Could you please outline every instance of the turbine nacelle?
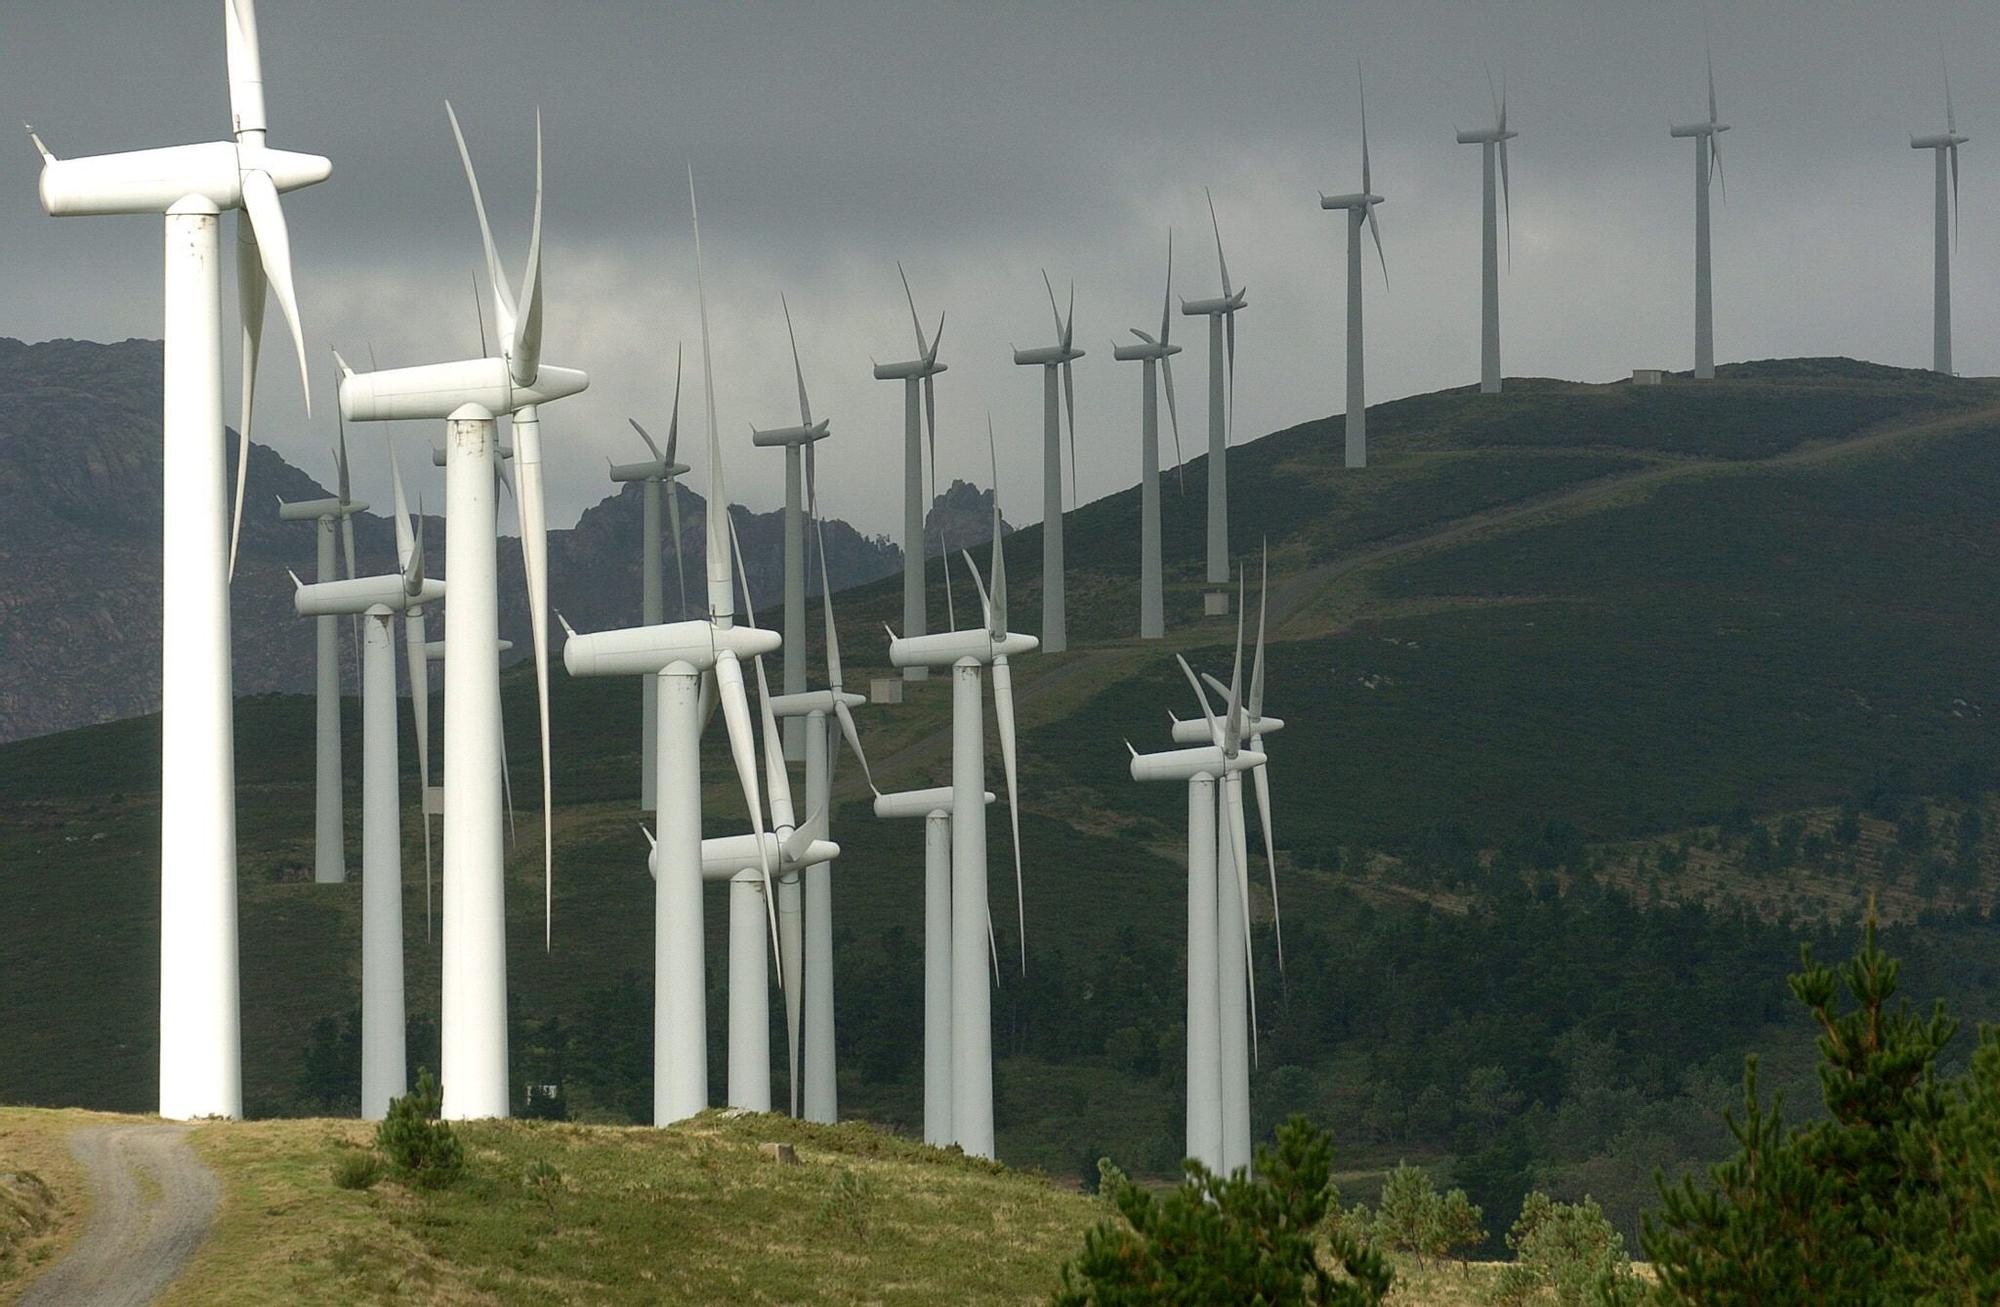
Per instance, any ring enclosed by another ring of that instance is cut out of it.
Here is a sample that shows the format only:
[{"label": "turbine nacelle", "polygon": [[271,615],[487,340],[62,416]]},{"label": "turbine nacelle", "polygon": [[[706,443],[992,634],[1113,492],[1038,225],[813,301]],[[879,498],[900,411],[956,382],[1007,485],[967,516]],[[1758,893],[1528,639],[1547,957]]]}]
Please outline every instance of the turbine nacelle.
[{"label": "turbine nacelle", "polygon": [[1085,351],[1079,348],[1065,348],[1059,345],[1026,349],[1013,349],[1012,354],[1014,364],[1053,366],[1071,362],[1085,356]]},{"label": "turbine nacelle", "polygon": [[1370,206],[1386,202],[1384,196],[1362,192],[1329,196],[1322,194],[1320,198],[1320,206],[1326,210],[1364,210]]},{"label": "turbine nacelle", "polygon": [[361,614],[376,610],[393,612],[442,600],[446,592],[443,580],[422,579],[415,594],[409,593],[405,578],[399,573],[297,585],[294,604],[296,615],[303,617]]},{"label": "turbine nacelle", "polygon": [[352,421],[446,420],[464,405],[475,405],[491,414],[506,414],[580,393],[590,385],[587,373],[542,363],[531,386],[516,385],[505,358],[485,358],[360,373],[346,372],[340,381],[339,396],[343,416]]},{"label": "turbine nacelle", "polygon": [[[874,813],[878,818],[887,819],[925,818],[935,813],[947,815],[951,812],[954,792],[952,787],[944,786],[876,795],[874,802]],[[983,793],[983,802],[989,805],[995,802],[995,793],[987,791]]]},{"label": "turbine nacelle", "polygon": [[42,205],[50,216],[164,213],[186,198],[199,196],[221,211],[244,208],[243,176],[253,172],[266,174],[281,194],[326,180],[331,174],[331,162],[320,156],[228,142],[213,142],[60,160],[45,152],[39,188]]},{"label": "turbine nacelle", "polygon": [[[1130,763],[1130,774],[1135,781],[1146,782],[1165,781],[1186,782],[1200,775],[1219,777],[1229,773],[1245,772],[1264,765],[1267,759],[1263,753],[1249,749],[1239,749],[1231,756],[1218,746],[1209,745],[1148,754],[1134,754]],[[1206,734],[1206,723],[1198,723]]]},{"label": "turbine nacelle", "polygon": [[920,379],[938,374],[949,369],[947,365],[934,359],[918,359],[909,361],[873,365],[873,375],[875,379],[888,380],[901,379],[905,380]]},{"label": "turbine nacelle", "polygon": [[[1211,743],[1210,725],[1204,719],[1182,719],[1175,717],[1171,720],[1170,737],[1176,745],[1197,745]],[[1271,716],[1246,718],[1242,731],[1244,738],[1254,738],[1278,733],[1284,729],[1284,719]]]},{"label": "turbine nacelle", "polygon": [[[445,656],[446,645],[443,639],[424,642],[423,649],[426,660],[432,662],[441,662]],[[497,641],[497,652],[503,654],[514,648],[512,640],[502,638]]]},{"label": "turbine nacelle", "polygon": [[706,619],[701,619],[580,634],[568,629],[563,651],[564,666],[572,677],[655,674],[676,662],[701,670],[711,669],[726,652],[741,661],[777,651],[783,646],[780,633],[746,625],[721,627]]},{"label": "turbine nacelle", "polygon": [[294,521],[332,519],[348,514],[363,512],[370,507],[367,503],[350,499],[344,501],[335,497],[289,502],[280,500],[278,514],[280,521]]},{"label": "turbine nacelle", "polygon": [[663,459],[642,462],[610,465],[609,478],[618,483],[668,479],[687,475],[690,470],[686,464],[670,463]]},{"label": "turbine nacelle", "polygon": [[1912,149],[1952,149],[1969,141],[1971,137],[1952,131],[1943,133],[1921,136],[1912,136],[1910,144]]},{"label": "turbine nacelle", "polygon": [[1237,288],[1232,295],[1203,299],[1182,301],[1182,311],[1185,316],[1229,315],[1247,306],[1247,288]]},{"label": "turbine nacelle", "polygon": [[914,666],[951,666],[966,660],[989,665],[997,659],[1021,656],[1039,649],[1039,640],[1033,636],[1016,633],[1004,633],[997,637],[983,629],[935,633],[922,636],[892,638],[889,651],[891,664],[899,668]]},{"label": "turbine nacelle", "polygon": [[771,696],[767,701],[775,718],[804,717],[816,712],[832,714],[837,711],[836,704],[843,704],[850,709],[867,705],[867,696],[851,692],[830,690],[811,690]]},{"label": "turbine nacelle", "polygon": [[[763,864],[759,854],[760,841],[756,835],[744,834],[704,838],[701,842],[701,874],[704,882],[728,882],[746,871],[757,872]],[[794,871],[807,867],[837,861],[841,847],[828,839],[811,839],[793,846],[797,855],[786,852],[783,843],[767,832],[761,840],[762,850],[768,857],[773,870]],[[648,871],[657,879],[657,850],[656,846],[648,855]]]},{"label": "turbine nacelle", "polygon": [[1728,123],[1709,121],[1689,124],[1670,125],[1669,135],[1675,138],[1686,138],[1710,136],[1731,129]]},{"label": "turbine nacelle", "polygon": [[830,434],[830,419],[822,419],[816,423],[809,425],[798,424],[782,427],[752,430],[752,444],[761,447],[779,447],[810,444],[827,438]]},{"label": "turbine nacelle", "polygon": [[1456,131],[1456,142],[1463,144],[1498,144],[1518,137],[1520,132],[1496,127]]}]

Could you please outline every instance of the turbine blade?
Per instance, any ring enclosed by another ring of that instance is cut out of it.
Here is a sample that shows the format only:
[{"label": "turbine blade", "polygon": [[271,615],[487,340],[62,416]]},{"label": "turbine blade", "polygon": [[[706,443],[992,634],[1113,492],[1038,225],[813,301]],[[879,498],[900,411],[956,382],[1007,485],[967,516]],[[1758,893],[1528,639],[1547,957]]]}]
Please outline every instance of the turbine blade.
[{"label": "turbine blade", "polygon": [[1948,61],[1944,59],[1941,50],[1941,60],[1945,101],[1946,107],[1948,133],[1956,135],[1955,112],[1949,74]]},{"label": "turbine blade", "polygon": [[1959,163],[1958,146],[1954,144],[1948,148],[1951,175],[1953,216],[1953,245],[1956,250],[1959,233]]},{"label": "turbine blade", "polygon": [[1265,541],[1262,568],[1262,578],[1260,582],[1260,602],[1259,619],[1249,691],[1248,716],[1253,719],[1261,717],[1263,701],[1266,637],[1266,621],[1268,602],[1268,542]]},{"label": "turbine blade", "polygon": [[1511,271],[1511,197],[1509,177],[1507,141],[1503,139],[1498,143],[1498,149],[1503,199],[1503,210],[1505,218],[1508,264]]},{"label": "turbine blade", "polygon": [[1722,157],[1719,142],[1719,133],[1710,133],[1708,138],[1710,149],[1710,166],[1717,180],[1722,197],[1726,202],[1726,179],[1723,172]]},{"label": "turbine blade", "polygon": [[1071,483],[1070,507],[1075,508],[1079,492],[1076,457],[1075,399],[1073,381],[1073,365],[1066,361],[1062,366],[1062,380],[1068,416]]},{"label": "turbine blade", "polygon": [[988,633],[996,640],[1004,637],[1008,629],[1008,622],[1005,565],[997,471],[997,456],[989,414],[989,456],[992,478],[991,571],[993,581],[991,619]]},{"label": "turbine blade", "polygon": [[1009,662],[1004,656],[994,659],[991,668],[997,726],[1007,787],[1012,841],[1016,875],[1018,927],[1020,931],[1021,973],[1026,975],[1024,884],[1019,827],[1018,773],[1013,687]]},{"label": "turbine blade", "polygon": [[410,685],[412,722],[415,739],[420,782],[419,816],[423,826],[425,850],[426,940],[433,938],[432,874],[432,847],[430,821],[422,801],[428,791],[430,782],[429,727],[428,722],[429,690],[428,664],[425,647],[425,617],[420,607],[406,610],[404,617],[406,655]]},{"label": "turbine blade", "polygon": [[481,359],[490,357],[490,347],[487,339],[483,304],[481,298],[477,269],[471,274],[472,288],[474,294],[475,312],[479,335]]},{"label": "turbine blade", "polygon": [[405,489],[392,443],[388,450],[391,469],[395,536],[399,569],[408,580],[414,564],[417,574],[421,578],[421,560],[416,553],[416,539],[409,513]]},{"label": "turbine blade", "polygon": [[683,354],[681,345],[677,343],[676,358],[676,379],[673,404],[671,412],[669,432],[664,459],[671,466],[677,461],[678,418],[680,406]]},{"label": "turbine blade", "polygon": [[509,346],[510,375],[516,385],[525,387],[533,384],[538,374],[543,335],[542,246],[544,180],[541,115],[538,109],[536,116],[535,195],[529,252],[519,299],[520,309]]},{"label": "turbine blade", "polygon": [[503,340],[511,342],[515,333],[516,310],[501,267],[478,181],[461,128],[451,104],[447,100],[446,105],[448,118],[474,200],[486,259],[488,279],[495,306],[496,330]]},{"label": "turbine blade", "polygon": [[850,749],[854,752],[864,774],[864,778],[872,792],[879,794],[872,779],[872,773],[858,735],[858,731],[850,708],[843,700],[835,699],[834,710],[844,736]]},{"label": "turbine blade", "polygon": [[1385,290],[1389,281],[1389,277],[1386,266],[1386,258],[1383,250],[1376,213],[1376,206],[1370,203],[1366,208],[1367,223],[1378,252],[1378,256],[1384,276]]},{"label": "turbine blade", "polygon": [[689,612],[685,575],[681,513],[678,492],[677,477],[669,476],[665,481],[664,488],[667,496],[669,513],[669,525],[673,536],[676,572],[680,601],[680,617],[685,620]]},{"label": "turbine blade", "polygon": [[246,212],[237,219],[237,276],[241,330],[241,411],[238,432],[238,458],[234,492],[228,568],[228,577],[233,578],[239,547],[254,405],[254,393],[267,293],[255,229]]},{"label": "turbine blade", "polygon": [[1366,194],[1372,194],[1372,174],[1368,138],[1365,93],[1365,82],[1362,77],[1359,61],[1357,59],[1357,82],[1360,89],[1360,112],[1362,147],[1362,191]]},{"label": "turbine blade", "polygon": [[729,501],[727,496],[714,399],[711,343],[706,311],[705,285],[694,182],[691,163],[688,170],[691,216],[695,246],[698,299],[701,327],[710,481],[710,493],[705,515],[707,585],[710,619],[726,629],[734,623],[734,589],[726,529]]},{"label": "turbine blade", "polygon": [[264,275],[292,334],[307,414],[310,418],[310,393],[301,323],[292,274],[288,231],[275,184],[266,172],[252,171],[241,175],[244,211],[252,227]]},{"label": "turbine blade", "polygon": [[1163,355],[1160,364],[1175,447],[1177,473],[1181,492],[1185,493],[1185,460],[1178,433],[1177,414],[1171,368],[1170,357]]},{"label": "turbine blade", "polygon": [[547,538],[538,414],[532,406],[519,411],[513,422],[517,491],[516,508],[520,532],[533,648],[540,733],[545,875],[545,951],[552,949],[552,899],[553,827],[551,735],[548,678],[548,585]]},{"label": "turbine blade", "polygon": [[1167,250],[1167,271],[1160,332],[1158,342],[1163,348],[1168,344],[1172,317],[1172,303],[1173,299],[1172,284],[1173,258],[1172,251],[1173,235],[1170,227],[1168,235]]},{"label": "turbine blade", "polygon": [[[749,813],[753,833],[756,837],[764,883],[767,912],[775,949],[778,945],[775,897],[772,886],[769,849],[765,841],[762,801],[757,773],[754,735],[752,731],[746,691],[740,664],[734,653],[725,651],[717,657],[714,669],[717,696],[721,703],[733,762]],[[786,981],[781,973],[781,988]]]},{"label": "turbine blade", "polygon": [[1219,749],[1223,747],[1224,738],[1222,726],[1216,718],[1204,687],[1182,655],[1176,654],[1176,661],[1195,693],[1210,735],[1212,744]]},{"label": "turbine blade", "polygon": [[[809,427],[813,425],[794,329],[785,297],[781,293],[781,304],[783,308],[794,361],[802,425]],[[807,447],[810,454],[810,442]]]},{"label": "turbine blade", "polygon": [[925,343],[906,273],[898,259],[897,266],[911,314],[916,344],[917,356],[920,360],[930,356]]},{"label": "turbine blade", "polygon": [[1239,751],[1242,735],[1242,707],[1244,620],[1243,608],[1244,588],[1242,574],[1239,570],[1238,627],[1224,730],[1224,755],[1233,759]]},{"label": "turbine blade", "polygon": [[951,551],[948,539],[948,534],[941,520],[939,532],[941,555],[946,563],[943,570],[948,612],[948,628],[955,631],[959,629],[955,615],[955,599],[950,577],[951,568],[950,563]]},{"label": "turbine blade", "polygon": [[1228,848],[1233,863],[1243,928],[1246,981],[1250,1010],[1250,1030],[1253,1048],[1253,1062],[1257,1055],[1255,980],[1254,956],[1252,951],[1248,886],[1246,819],[1242,797],[1241,772],[1225,775],[1223,786],[1227,810]]},{"label": "turbine blade", "polygon": [[986,617],[990,631],[993,623],[992,617],[993,609],[989,594],[970,551],[965,549],[961,554],[967,568],[971,572],[980,601],[982,610]]},{"label": "turbine blade", "polygon": [[1205,187],[1205,194],[1211,214],[1212,227],[1214,231],[1224,298],[1230,297],[1233,293],[1224,255],[1219,230],[1219,221],[1217,220],[1211,192]]},{"label": "turbine blade", "polygon": [[660,449],[647,431],[636,419],[628,417],[628,422],[640,437],[656,461],[665,462],[665,458]]},{"label": "turbine blade", "polygon": [[929,468],[930,507],[934,509],[937,501],[936,478],[936,413],[934,375],[924,375],[923,380],[923,394],[925,405]]},{"label": "turbine blade", "polygon": [[260,46],[253,0],[225,0],[225,47],[233,133],[240,141],[246,133],[264,133],[266,125]]},{"label": "turbine blade", "polygon": [[1063,319],[1056,298],[1053,293],[1052,283],[1049,278],[1045,268],[1041,270],[1049,300],[1057,338],[1060,344],[1063,337]]},{"label": "turbine blade", "polygon": [[1717,98],[1713,68],[1712,49],[1705,51],[1706,58],[1708,105],[1708,115],[1711,125],[1719,120],[1717,104]]},{"label": "turbine blade", "polygon": [[1225,427],[1225,445],[1233,443],[1234,379],[1234,361],[1236,350],[1236,325],[1233,311],[1225,314],[1225,326],[1227,381],[1227,411]]},{"label": "turbine blade", "polygon": [[[1252,774],[1266,855],[1279,969],[1282,976],[1284,969],[1281,917],[1279,907],[1275,854],[1272,832],[1271,805],[1267,767],[1261,766],[1253,769]],[[1253,749],[1261,742],[1253,737]]]}]

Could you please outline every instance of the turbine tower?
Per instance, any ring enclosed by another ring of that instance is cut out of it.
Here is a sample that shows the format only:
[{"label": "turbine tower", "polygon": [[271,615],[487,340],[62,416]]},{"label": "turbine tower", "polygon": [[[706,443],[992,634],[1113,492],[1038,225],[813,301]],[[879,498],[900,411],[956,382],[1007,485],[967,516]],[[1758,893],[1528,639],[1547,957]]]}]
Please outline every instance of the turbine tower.
[{"label": "turbine tower", "polygon": [[356,374],[344,365],[339,399],[346,419],[358,421],[439,420],[446,422],[446,568],[454,589],[445,622],[444,797],[442,988],[440,1013],[442,1113],[448,1119],[503,1117],[510,1113],[501,813],[502,796],[496,557],[497,415],[512,414],[519,522],[537,681],[543,787],[546,948],[552,926],[552,827],[547,678],[547,563],[538,406],[585,390],[587,374],[541,362],[543,305],[541,266],[542,169],[540,124],[537,118],[534,220],[519,299],[507,289],[476,177],[455,113],[446,108],[478,216],[502,355]]},{"label": "turbine tower", "polygon": [[1720,180],[1723,174],[1718,134],[1730,128],[1719,120],[1711,51],[1707,58],[1707,119],[1701,122],[1670,126],[1670,137],[1695,139],[1695,353],[1694,376],[1698,379],[1714,378],[1711,251],[1710,179]]},{"label": "turbine tower", "polygon": [[[784,641],[783,682],[785,695],[804,692],[806,681],[805,581],[806,502],[813,483],[813,446],[829,434],[829,420],[813,421],[787,302],[781,297],[791,345],[799,398],[800,424],[768,429],[753,429],[753,444],[760,447],[782,447],[785,452],[784,571],[783,634]],[[784,757],[791,762],[806,758],[805,724],[802,719],[787,719],[784,730]]]},{"label": "turbine tower", "polygon": [[[908,636],[922,636],[927,630],[925,575],[926,549],[924,529],[925,513],[922,435],[927,423],[931,470],[930,503],[935,503],[935,376],[948,368],[936,359],[945,316],[941,313],[937,331],[926,343],[906,276],[899,262],[898,269],[911,311],[917,354],[912,361],[872,365],[875,379],[904,381],[905,412],[904,471],[904,630]],[[922,664],[902,668],[905,681],[926,680],[930,669]]]},{"label": "turbine tower", "polygon": [[[691,169],[689,179],[702,336],[710,490],[705,517],[707,615],[701,619],[584,634],[565,628],[564,665],[572,676],[636,675],[660,677],[656,811],[658,863],[655,914],[654,1124],[667,1125],[705,1110],[708,1095],[702,885],[700,742],[704,700],[720,702],[735,770],[750,816],[772,933],[776,934],[775,902],[771,892],[772,862],[764,839],[762,789],[757,774],[756,743],[742,667],[742,660],[775,651],[783,644],[778,633],[735,624],[735,572],[727,527],[729,505],[715,409],[698,220]],[[782,824],[774,833],[782,847],[797,831]]]},{"label": "turbine tower", "polygon": [[1511,262],[1511,212],[1507,142],[1520,134],[1508,129],[1505,91],[1493,96],[1494,126],[1456,133],[1457,143],[1482,145],[1482,274],[1481,393],[1499,393],[1502,387],[1499,336],[1499,209],[1496,205],[1495,167],[1497,155],[1499,178],[1498,198],[1506,213],[1509,257]]},{"label": "turbine tower", "polygon": [[[833,945],[831,871],[826,858],[783,868],[778,885],[780,953],[783,974],[800,977],[800,982],[787,987],[787,1029],[793,1115],[832,1124],[838,1118],[832,952]],[[853,750],[872,791],[873,782],[851,710],[866,703],[866,696],[845,691],[838,635],[825,561],[824,542],[814,497],[807,506],[819,547],[828,689],[784,694],[771,699],[771,710],[780,721],[804,720],[806,807],[824,839],[830,822],[833,766],[840,738]],[[839,725],[838,738],[829,728],[829,714]]]},{"label": "turbine tower", "polygon": [[[1934,250],[1934,371],[1949,375],[1954,373],[1951,336],[1950,251],[1955,235],[1958,211],[1958,147],[1971,139],[1957,131],[1947,65],[1944,71],[1946,130],[1940,134],[1911,137],[1911,148],[1933,150],[1935,159]],[[1949,214],[1947,210],[1947,172],[1949,172]]]},{"label": "turbine tower", "polygon": [[1076,491],[1073,361],[1084,356],[1084,351],[1073,347],[1074,286],[1072,281],[1067,316],[1059,309],[1046,271],[1042,272],[1055,324],[1056,343],[1051,346],[1012,351],[1013,362],[1021,366],[1039,366],[1043,372],[1044,473],[1042,625],[1041,649],[1050,654],[1067,650],[1065,590],[1064,536],[1061,460],[1061,409],[1058,402],[1058,371],[1069,421],[1072,501]]},{"label": "turbine tower", "polygon": [[[340,714],[341,697],[337,616],[330,613],[316,618],[315,883],[342,883],[347,878],[344,857],[343,778]],[[346,577],[353,578],[355,571],[351,516],[369,506],[349,497],[343,422],[336,455],[337,481],[340,493],[333,497],[289,503],[279,499],[278,516],[280,521],[312,521],[316,523],[316,582],[324,583],[340,579],[336,561],[336,530],[345,528]]]},{"label": "turbine tower", "polygon": [[1165,635],[1159,485],[1158,406],[1158,380],[1163,379],[1176,450],[1176,467],[1182,466],[1170,359],[1181,350],[1168,340],[1172,318],[1172,234],[1168,232],[1166,293],[1157,338],[1137,328],[1128,329],[1141,343],[1137,345],[1113,345],[1113,358],[1118,361],[1142,361],[1141,490],[1141,526],[1140,639],[1158,639]]},{"label": "turbine tower", "polygon": [[421,535],[412,535],[406,515],[398,515],[399,569],[396,573],[305,585],[295,578],[295,610],[300,616],[359,615],[363,621],[363,825],[362,848],[363,910],[361,1116],[368,1120],[384,1119],[392,1099],[407,1093],[405,1050],[407,1036],[404,982],[400,805],[398,793],[397,699],[392,624],[396,613],[444,598],[444,583],[424,578]]},{"label": "turbine tower", "polygon": [[[1212,587],[1225,586],[1229,578],[1227,469],[1226,452],[1233,424],[1235,329],[1235,314],[1247,305],[1247,288],[1231,286],[1212,198],[1207,196],[1215,235],[1222,291],[1221,297],[1182,302],[1183,314],[1209,317],[1209,412],[1208,501],[1205,580]],[[1212,589],[1204,595],[1204,612],[1210,616],[1227,612],[1227,590]],[[1225,409],[1225,352],[1227,371],[1227,404]]]},{"label": "turbine tower", "polygon": [[[611,465],[608,472],[613,482],[638,482],[642,488],[642,625],[663,623],[665,597],[662,558],[661,506],[664,494],[674,543],[682,618],[686,616],[687,598],[682,553],[678,479],[690,470],[676,460],[680,387],[680,359],[677,351],[675,392],[665,453],[635,419],[627,420],[645,444],[651,457],[643,462]],[[656,769],[657,681],[646,677],[642,684],[641,754],[642,769],[640,807],[645,812],[653,809]]]},{"label": "turbine tower", "polygon": [[984,628],[891,638],[890,659],[893,666],[950,666],[953,674],[953,706],[951,896],[953,1140],[969,1155],[994,1157],[990,990],[985,965],[990,936],[984,802],[985,759],[981,686],[981,668],[991,666],[995,708],[1013,826],[1018,908],[1022,927],[1022,966],[1025,973],[1025,925],[1018,827],[1018,770],[1010,658],[1036,650],[1037,638],[1008,630],[1004,554],[1001,535],[996,456],[991,554],[992,589],[979,582],[986,621]]},{"label": "turbine tower", "polygon": [[1375,209],[1386,198],[1374,192],[1366,123],[1364,86],[1361,93],[1361,191],[1354,193],[1319,197],[1322,210],[1345,210],[1347,234],[1346,247],[1347,285],[1346,318],[1346,395],[1344,465],[1348,468],[1365,468],[1367,455],[1365,378],[1363,337],[1362,228],[1365,224],[1376,245],[1386,287],[1388,278]]},{"label": "turbine tower", "polygon": [[291,331],[305,390],[304,342],[292,280],[288,232],[279,195],[327,179],[332,165],[322,157],[267,148],[263,74],[253,0],[224,0],[224,29],[233,135],[229,140],[61,160],[29,129],[43,162],[38,194],[50,216],[144,213],[164,216],[163,448],[160,1116],[172,1119],[242,1115],[229,602],[229,518],[223,446],[219,222],[222,211],[237,209],[239,306],[244,378],[239,436],[247,448],[266,290],[275,294]]}]

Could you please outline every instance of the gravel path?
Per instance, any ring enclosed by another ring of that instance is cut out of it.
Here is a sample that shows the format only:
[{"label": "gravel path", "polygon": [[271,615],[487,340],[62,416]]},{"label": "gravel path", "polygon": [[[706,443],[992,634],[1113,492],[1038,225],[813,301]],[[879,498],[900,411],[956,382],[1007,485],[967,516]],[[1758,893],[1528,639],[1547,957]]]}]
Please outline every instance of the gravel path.
[{"label": "gravel path", "polygon": [[160,1125],[85,1127],[71,1136],[70,1149],[89,1174],[92,1195],[86,1228],[67,1256],[29,1286],[18,1307],[63,1307],[72,1303],[95,1307],[136,1307],[154,1301],[170,1284],[206,1236],[214,1218],[219,1194],[218,1180],[187,1145],[188,1126]]}]

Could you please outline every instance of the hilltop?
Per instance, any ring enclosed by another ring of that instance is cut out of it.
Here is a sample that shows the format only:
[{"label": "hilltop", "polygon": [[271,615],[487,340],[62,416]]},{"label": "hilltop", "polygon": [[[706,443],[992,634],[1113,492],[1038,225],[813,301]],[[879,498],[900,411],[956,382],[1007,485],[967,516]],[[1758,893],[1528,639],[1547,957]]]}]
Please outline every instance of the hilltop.
[{"label": "hilltop", "polygon": [[[1453,1170],[1501,1229],[1527,1181],[1596,1194],[1628,1228],[1655,1167],[1713,1156],[1741,1054],[1786,1014],[1782,976],[1801,939],[1837,948],[1870,891],[1893,908],[1910,988],[1976,1017],[1999,1012],[2000,962],[1985,917],[1995,883],[2000,707],[1990,596],[2000,592],[2000,386],[1839,359],[1725,366],[1718,381],[1642,387],[1512,379],[1498,398],[1455,389],[1371,409],[1371,468],[1341,469],[1338,418],[1303,424],[1231,450],[1232,548],[1251,568],[1268,540],[1272,577],[1270,710],[1296,724],[1270,742],[1286,966],[1280,986],[1269,891],[1256,886],[1260,1005],[1259,1128],[1296,1107],[1329,1121],[1363,1198],[1370,1171],[1405,1156]],[[1122,741],[1164,743],[1163,708],[1193,712],[1171,654],[1224,673],[1235,621],[1198,618],[1205,458],[1165,493],[1169,640],[1136,643],[1137,492],[1085,504],[1070,519],[1072,653],[1019,664],[1029,968],[995,995],[1001,1156],[1073,1175],[1107,1151],[1133,1171],[1168,1174],[1178,1152],[1182,797],[1126,779]],[[0,1099],[144,1109],[153,1092],[157,719],[143,717],[0,748],[0,941],[0,1010],[29,1015],[0,1074]],[[516,1078],[563,1082],[573,1116],[632,1120],[649,1101],[650,894],[636,822],[637,686],[556,679],[556,949],[542,953],[537,815],[524,810],[508,884]],[[279,694],[238,704],[246,1091],[253,1114],[334,1111],[350,1082],[359,889],[297,883],[310,843],[310,702]],[[857,768],[843,762],[835,818],[842,1112],[909,1131],[920,1101],[907,1017],[920,1001],[917,837],[866,816]],[[946,691],[934,679],[898,707],[864,709],[860,729],[885,789],[944,777]],[[425,937],[421,842],[411,822],[404,841],[413,1051],[434,1059],[437,953]],[[887,671],[881,623],[900,621],[900,582],[889,578],[840,592],[849,684]],[[1039,527],[1006,537],[1015,623],[1032,631],[1038,614]],[[530,793],[532,684],[514,670],[505,680],[517,794]],[[1015,948],[1005,821],[990,825],[1001,956]],[[741,811],[709,750],[712,823]],[[720,908],[710,923],[710,975],[720,986]],[[943,569],[933,560],[931,611],[944,613]]]}]

